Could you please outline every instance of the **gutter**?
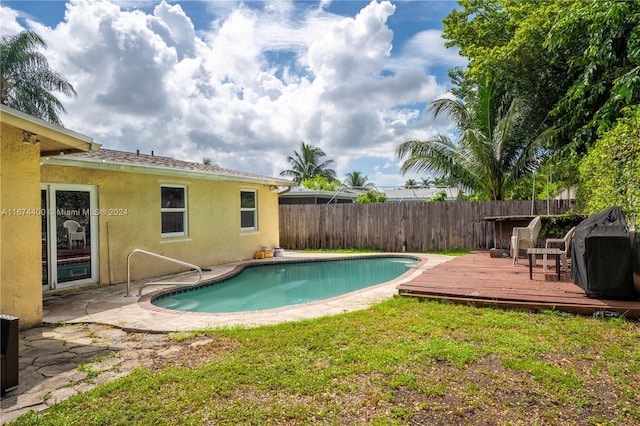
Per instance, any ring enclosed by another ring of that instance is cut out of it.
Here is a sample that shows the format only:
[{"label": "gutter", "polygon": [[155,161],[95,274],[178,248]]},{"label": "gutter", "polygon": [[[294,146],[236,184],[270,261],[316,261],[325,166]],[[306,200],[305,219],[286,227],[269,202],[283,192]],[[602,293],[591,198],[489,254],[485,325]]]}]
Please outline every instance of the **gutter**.
[{"label": "gutter", "polygon": [[287,188],[282,191],[278,192],[278,196],[280,196],[289,192],[295,187],[293,186],[288,186]]}]

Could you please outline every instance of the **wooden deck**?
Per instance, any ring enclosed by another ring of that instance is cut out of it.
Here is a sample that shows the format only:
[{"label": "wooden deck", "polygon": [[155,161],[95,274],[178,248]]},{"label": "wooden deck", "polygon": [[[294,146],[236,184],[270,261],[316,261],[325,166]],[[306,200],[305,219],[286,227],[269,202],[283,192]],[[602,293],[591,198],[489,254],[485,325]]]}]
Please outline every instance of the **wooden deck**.
[{"label": "wooden deck", "polygon": [[542,260],[538,259],[537,266],[533,266],[533,280],[530,280],[528,262],[525,258],[520,259],[518,265],[513,266],[511,258],[491,258],[488,251],[478,251],[467,255],[455,258],[424,272],[410,282],[398,286],[400,295],[438,300],[446,300],[456,303],[507,308],[540,310],[551,309],[577,314],[590,315],[596,314],[606,315],[615,314],[629,318],[640,318],[640,300],[630,301],[588,298],[582,289],[570,281],[567,274],[563,273],[562,280],[558,282],[551,262],[552,271],[544,275],[542,271]]}]

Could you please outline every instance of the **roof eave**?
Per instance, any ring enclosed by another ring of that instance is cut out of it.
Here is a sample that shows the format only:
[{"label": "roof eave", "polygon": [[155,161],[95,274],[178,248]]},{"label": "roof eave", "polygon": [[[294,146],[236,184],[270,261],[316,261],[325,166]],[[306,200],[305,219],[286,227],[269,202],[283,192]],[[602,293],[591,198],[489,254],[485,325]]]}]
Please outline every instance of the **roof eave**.
[{"label": "roof eave", "polygon": [[13,108],[0,104],[0,113],[2,116],[2,122],[8,125],[21,130],[29,132],[40,138],[41,145],[41,155],[47,155],[53,152],[65,152],[69,153],[78,152],[93,152],[99,150],[100,144],[94,142],[92,138],[79,133],[22,112]]},{"label": "roof eave", "polygon": [[296,186],[295,182],[266,177],[262,178],[258,177],[224,174],[220,173],[180,169],[146,165],[117,163],[104,160],[72,158],[69,156],[51,156],[42,158],[42,164],[83,168],[124,172],[159,175],[212,180],[229,181],[262,184],[277,186]]}]

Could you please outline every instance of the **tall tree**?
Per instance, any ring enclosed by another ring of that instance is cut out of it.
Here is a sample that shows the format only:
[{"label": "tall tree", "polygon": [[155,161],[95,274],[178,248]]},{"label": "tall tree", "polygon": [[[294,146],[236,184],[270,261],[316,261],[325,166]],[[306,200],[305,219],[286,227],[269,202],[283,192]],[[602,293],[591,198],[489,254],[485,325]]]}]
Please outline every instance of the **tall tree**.
[{"label": "tall tree", "polygon": [[425,141],[415,140],[404,142],[396,148],[396,155],[399,159],[406,158],[401,167],[403,174],[412,169],[418,172],[431,172],[444,176],[464,188],[474,191],[478,196],[494,200],[502,200],[510,187],[536,165],[539,159],[540,147],[551,137],[552,131],[544,131],[535,138],[527,138],[522,130],[521,125],[525,113],[516,100],[512,101],[507,109],[503,110],[492,89],[491,83],[488,82],[478,88],[476,100],[470,105],[444,97],[435,101],[429,106],[435,117],[444,114],[455,123],[460,135],[459,139],[455,142],[445,135],[437,135],[433,138]]},{"label": "tall tree", "polygon": [[430,178],[426,177],[428,178],[421,178],[421,180],[420,187],[423,188],[428,189],[432,186],[431,185],[435,184],[435,181]]},{"label": "tall tree", "polygon": [[[454,10],[443,20],[444,26],[443,36],[448,47],[458,46],[462,55],[469,59],[468,67],[450,70],[450,75],[455,86],[452,92],[465,102],[471,102],[476,96],[476,88],[488,76],[492,77],[496,97],[502,97],[506,104],[516,98],[521,109],[527,109],[521,127],[527,138],[534,138],[543,130],[555,126],[555,117],[550,113],[571,85],[568,73],[567,51],[546,48],[545,42],[558,15],[573,2],[582,0],[476,0],[471,1],[458,1],[459,10]],[[571,145],[572,134],[566,127],[558,131],[547,152],[553,155],[556,163],[564,164],[568,172],[563,179],[566,187],[575,184],[577,173],[578,158],[571,149],[562,149]],[[522,182],[514,187],[509,196],[522,197],[530,183]],[[579,37],[578,33],[572,33],[571,37]]]},{"label": "tall tree", "polygon": [[371,188],[375,185],[368,181],[368,177],[363,175],[360,171],[353,171],[346,174],[346,178],[344,181],[345,185],[351,188],[360,189],[366,189]]},{"label": "tall tree", "polygon": [[0,103],[56,124],[62,124],[58,112],[65,112],[64,106],[51,92],[56,91],[68,96],[76,96],[76,91],[63,75],[50,69],[46,57],[36,49],[47,47],[43,39],[36,33],[32,31],[23,31],[16,35],[3,37],[0,43]]},{"label": "tall tree", "polygon": [[292,177],[294,182],[299,183],[307,179],[312,179],[316,176],[321,176],[331,180],[336,179],[336,172],[328,167],[335,161],[331,160],[321,161],[327,154],[320,148],[301,142],[300,152],[294,150],[294,155],[287,157],[287,161],[291,164],[291,169],[285,170],[280,173],[281,176]]},{"label": "tall tree", "polygon": [[410,179],[407,180],[404,185],[405,188],[418,188],[421,186],[415,180],[410,178]]},{"label": "tall tree", "polygon": [[557,117],[559,124],[566,128],[572,137],[574,149],[583,152],[598,138],[598,134],[611,128],[617,119],[622,116],[624,107],[640,104],[640,1],[627,1],[604,0],[600,1],[579,1],[568,4],[555,19],[554,24],[548,33],[545,46],[548,52],[559,52],[563,54],[562,60],[569,64],[567,75],[571,84],[552,111]]},{"label": "tall tree", "polygon": [[[497,93],[507,96],[508,100],[518,98],[520,103],[528,108],[529,134],[534,135],[543,129],[538,126],[555,127],[559,130],[552,149],[568,147],[564,155],[582,155],[597,137],[598,132],[608,129],[620,115],[623,107],[640,103],[640,1],[599,0],[595,1],[579,0],[459,0],[460,10],[453,10],[444,20],[443,36],[448,47],[456,46],[469,61],[468,68],[450,70],[456,86],[454,93],[464,101],[474,97],[475,88],[488,74],[494,78]],[[577,164],[577,158],[568,158]]]}]

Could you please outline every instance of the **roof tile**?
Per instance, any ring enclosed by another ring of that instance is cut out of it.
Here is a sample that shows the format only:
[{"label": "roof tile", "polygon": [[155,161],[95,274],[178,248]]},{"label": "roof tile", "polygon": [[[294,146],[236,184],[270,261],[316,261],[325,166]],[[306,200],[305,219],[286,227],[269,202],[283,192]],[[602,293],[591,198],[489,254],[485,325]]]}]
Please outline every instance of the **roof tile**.
[{"label": "roof tile", "polygon": [[188,171],[194,171],[234,177],[242,177],[260,179],[274,179],[274,178],[262,175],[223,168],[217,165],[208,165],[161,156],[105,149],[101,149],[95,152],[86,152],[68,155],[71,157],[99,161],[103,161],[116,164],[145,166]]}]

